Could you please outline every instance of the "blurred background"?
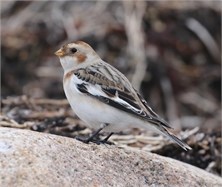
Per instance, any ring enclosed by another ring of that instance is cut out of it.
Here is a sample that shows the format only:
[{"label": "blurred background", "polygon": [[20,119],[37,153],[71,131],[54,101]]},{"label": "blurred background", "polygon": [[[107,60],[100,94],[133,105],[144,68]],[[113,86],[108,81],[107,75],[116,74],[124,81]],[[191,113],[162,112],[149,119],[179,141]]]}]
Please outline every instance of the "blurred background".
[{"label": "blurred background", "polygon": [[221,174],[221,69],[221,1],[150,1],[144,2],[124,1],[80,1],[76,2],[68,1],[2,1],[1,6],[1,121],[1,126],[13,126],[17,128],[27,128],[71,137],[75,137],[80,130],[82,134],[90,133],[84,127],[80,121],[76,122],[65,98],[62,85],[63,70],[54,52],[64,44],[79,40],[83,40],[91,45],[103,59],[114,66],[127,76],[134,86],[143,96],[154,110],[170,122],[180,137],[188,142],[195,149],[185,156],[182,151],[166,142],[158,136],[142,136],[143,132],[134,130],[132,137],[126,133],[121,136],[114,136],[113,141],[121,142],[123,147],[144,149],[185,161],[219,175]]}]

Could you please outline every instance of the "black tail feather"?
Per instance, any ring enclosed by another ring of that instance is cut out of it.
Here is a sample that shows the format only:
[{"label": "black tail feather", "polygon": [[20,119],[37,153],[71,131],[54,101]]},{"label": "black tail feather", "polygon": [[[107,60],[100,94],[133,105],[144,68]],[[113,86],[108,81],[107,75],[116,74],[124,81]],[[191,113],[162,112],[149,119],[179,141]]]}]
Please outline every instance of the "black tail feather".
[{"label": "black tail feather", "polygon": [[163,134],[171,140],[176,143],[185,150],[188,151],[186,150],[191,150],[192,148],[188,145],[173,134],[168,131],[165,127],[159,125],[158,128]]}]

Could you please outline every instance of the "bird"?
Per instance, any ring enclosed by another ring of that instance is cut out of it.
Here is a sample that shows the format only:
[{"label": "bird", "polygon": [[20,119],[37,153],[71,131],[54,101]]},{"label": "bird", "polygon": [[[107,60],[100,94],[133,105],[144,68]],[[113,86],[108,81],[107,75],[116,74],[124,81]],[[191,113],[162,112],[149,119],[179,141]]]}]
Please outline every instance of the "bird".
[{"label": "bird", "polygon": [[101,131],[109,132],[109,135],[100,142],[102,143],[106,143],[112,134],[123,131],[130,128],[138,128],[155,131],[167,137],[185,150],[189,150],[192,148],[181,140],[169,130],[173,128],[169,124],[156,113],[151,108],[146,101],[132,85],[125,75],[110,64],[102,60],[100,57],[90,45],[82,41],[78,41],[66,44],[54,53],[59,59],[64,71],[63,82],[63,86],[66,97],[73,111],[85,124],[88,127],[95,130],[92,135],[85,139],[77,138],[79,140],[85,143],[94,142],[95,139]]}]

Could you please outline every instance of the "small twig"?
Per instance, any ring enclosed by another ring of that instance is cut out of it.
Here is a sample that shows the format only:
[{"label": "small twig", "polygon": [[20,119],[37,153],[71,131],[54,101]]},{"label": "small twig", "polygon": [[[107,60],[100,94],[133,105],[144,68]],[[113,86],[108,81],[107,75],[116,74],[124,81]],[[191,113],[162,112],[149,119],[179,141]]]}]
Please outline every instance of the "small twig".
[{"label": "small twig", "polygon": [[188,93],[182,94],[180,97],[181,102],[186,103],[184,104],[188,104],[194,107],[200,111],[207,113],[214,113],[218,108],[216,104],[212,101],[194,92],[190,92]]},{"label": "small twig", "polygon": [[6,14],[4,13],[10,12],[10,11],[16,2],[17,1],[3,1],[5,2],[1,2],[1,8],[0,6],[1,10],[1,14]]},{"label": "small twig", "polygon": [[160,81],[160,86],[161,86],[164,98],[164,100],[166,107],[166,113],[169,121],[173,124],[172,127],[176,129],[181,129],[181,124],[179,120],[177,120],[178,118],[178,116],[176,104],[173,93],[172,88],[170,81],[167,77],[163,77]]},{"label": "small twig", "polygon": [[220,59],[221,57],[219,48],[216,43],[213,37],[212,36],[204,26],[199,22],[195,19],[193,18],[189,18],[186,22],[186,26],[198,36],[200,40],[201,40],[217,63],[220,63]]},{"label": "small twig", "polygon": [[125,9],[124,19],[125,17],[125,28],[129,43],[128,46],[130,55],[132,56],[132,62],[135,63],[135,71],[132,78],[132,83],[135,88],[135,89],[140,90],[140,88],[141,84],[146,72],[147,66],[146,58],[145,45],[144,41],[145,41],[143,34],[142,27],[142,19],[145,12],[145,6],[144,2],[141,2],[132,1],[128,2],[124,2],[123,4]]},{"label": "small twig", "polygon": [[[55,105],[60,106],[69,105],[68,101],[65,99],[60,100],[52,99],[35,99],[31,98],[29,99],[25,96],[21,96],[23,97],[18,97],[21,99],[8,97],[7,99],[3,99],[2,102],[3,104],[7,105],[11,105],[15,104],[18,105],[27,104],[27,102],[29,102],[36,105]],[[30,101],[27,101],[28,100]]]},{"label": "small twig", "polygon": [[34,125],[34,122],[26,122],[22,124],[17,123],[15,120],[11,119],[6,116],[0,115],[0,127],[7,127],[16,128],[27,129],[25,128],[30,127]]},{"label": "small twig", "polygon": [[182,136],[181,134],[181,139],[184,140],[188,139],[190,137],[195,134],[199,131],[199,127],[196,127],[192,129],[187,131],[181,132]]},{"label": "small twig", "polygon": [[65,114],[65,110],[63,109],[58,110],[60,111],[40,111],[42,112],[33,111],[27,114],[28,113],[22,113],[20,114],[22,118],[27,120],[34,119],[39,119],[37,120],[41,119],[52,118],[59,117],[63,117]]},{"label": "small twig", "polygon": [[15,30],[24,26],[24,24],[27,20],[31,20],[40,9],[47,3],[49,3],[46,1],[35,1],[37,2],[32,2],[25,8],[17,14],[6,20],[5,19],[4,28],[8,28],[5,30]]}]

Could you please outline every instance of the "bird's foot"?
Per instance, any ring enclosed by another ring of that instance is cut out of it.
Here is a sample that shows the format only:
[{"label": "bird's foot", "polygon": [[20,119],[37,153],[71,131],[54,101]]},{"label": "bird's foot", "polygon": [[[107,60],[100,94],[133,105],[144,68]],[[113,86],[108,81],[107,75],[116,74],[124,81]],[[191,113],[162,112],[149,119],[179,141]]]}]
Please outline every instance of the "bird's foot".
[{"label": "bird's foot", "polygon": [[109,141],[107,141],[103,139],[104,140],[100,140],[99,143],[99,144],[103,144],[114,145],[114,143]]},{"label": "bird's foot", "polygon": [[90,138],[76,137],[76,140],[80,141],[87,144],[90,142]]},{"label": "bird's foot", "polygon": [[101,140],[97,139],[94,139],[90,137],[89,138],[77,137],[76,138],[76,139],[82,142],[87,144],[91,142],[97,144],[98,145],[103,144],[114,145],[114,143],[107,140],[109,139],[106,138]]},{"label": "bird's foot", "polygon": [[76,139],[84,143],[88,143],[87,144],[90,142],[96,143],[97,145],[102,144],[107,144],[111,145],[115,143],[113,143],[108,141],[108,140],[112,135],[114,133],[110,133],[107,137],[102,140],[99,140],[98,137],[99,132],[104,128],[101,128],[99,129],[95,132],[89,137],[88,138],[78,137]]}]

